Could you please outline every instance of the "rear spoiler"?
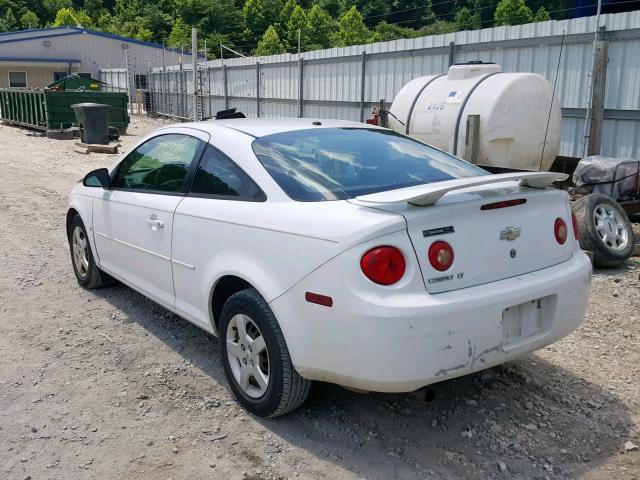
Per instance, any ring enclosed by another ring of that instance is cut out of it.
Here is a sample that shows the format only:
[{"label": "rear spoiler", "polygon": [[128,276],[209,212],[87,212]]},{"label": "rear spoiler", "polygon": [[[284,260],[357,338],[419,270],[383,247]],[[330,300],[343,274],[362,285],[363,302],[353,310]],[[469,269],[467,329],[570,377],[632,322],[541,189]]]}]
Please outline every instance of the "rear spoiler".
[{"label": "rear spoiler", "polygon": [[568,174],[551,172],[519,172],[488,175],[456,179],[415,186],[365,195],[357,196],[356,200],[368,203],[399,203],[406,202],[421,206],[429,206],[434,204],[448,192],[478,186],[506,182],[519,181],[520,185],[533,188],[543,189],[558,181],[562,181],[568,178]]}]

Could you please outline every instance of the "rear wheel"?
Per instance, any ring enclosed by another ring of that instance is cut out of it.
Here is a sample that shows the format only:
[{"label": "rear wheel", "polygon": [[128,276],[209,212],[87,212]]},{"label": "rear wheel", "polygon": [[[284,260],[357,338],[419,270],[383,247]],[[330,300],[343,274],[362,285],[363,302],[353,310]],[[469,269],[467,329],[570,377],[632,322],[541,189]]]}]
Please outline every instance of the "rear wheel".
[{"label": "rear wheel", "polygon": [[76,215],[72,220],[69,231],[69,244],[73,268],[78,282],[82,287],[90,289],[109,285],[115,283],[114,279],[99,269],[95,262],[85,227],[79,215]]},{"label": "rear wheel", "polygon": [[285,340],[274,315],[266,301],[253,288],[234,293],[223,306],[219,327],[219,336],[224,370],[232,391],[241,405],[249,411],[261,417],[275,417],[288,413],[302,404],[306,399],[310,390],[311,382],[301,377],[293,367]]},{"label": "rear wheel", "polygon": [[631,223],[621,206],[612,198],[607,195],[598,193],[585,196],[573,202],[572,209],[578,221],[580,237],[580,244],[582,248],[593,252],[594,264],[598,267],[615,267],[627,260],[631,256],[633,249],[633,235]]}]

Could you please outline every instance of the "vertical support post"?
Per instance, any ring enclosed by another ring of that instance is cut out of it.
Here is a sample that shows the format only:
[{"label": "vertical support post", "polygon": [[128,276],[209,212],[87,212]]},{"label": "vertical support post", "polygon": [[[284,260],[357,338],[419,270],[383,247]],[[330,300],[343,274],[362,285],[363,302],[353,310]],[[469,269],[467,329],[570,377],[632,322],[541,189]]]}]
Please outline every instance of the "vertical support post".
[{"label": "vertical support post", "polygon": [[464,159],[475,165],[478,163],[480,132],[480,115],[475,114],[473,115],[468,115],[466,125],[465,150]]},{"label": "vertical support post", "polygon": [[261,84],[260,80],[261,76],[260,69],[260,63],[256,61],[256,113],[258,118],[260,118],[261,114],[261,107],[260,92]]},{"label": "vertical support post", "polygon": [[604,113],[604,106],[608,56],[608,40],[597,40],[593,73],[593,85],[591,101],[591,120],[589,128],[589,135],[587,153],[588,156],[601,154],[602,133]]},{"label": "vertical support post", "polygon": [[128,98],[129,108],[129,113],[131,117],[133,114],[133,108],[131,95],[130,80],[129,61],[128,48],[125,48],[124,51],[125,58],[126,78],[126,85]]},{"label": "vertical support post", "polygon": [[298,62],[298,100],[297,104],[298,110],[298,118],[303,118],[303,78],[304,80],[303,72],[303,58],[299,55]]},{"label": "vertical support post", "polygon": [[199,121],[198,106],[198,65],[197,61],[198,57],[198,50],[197,29],[192,27],[192,76],[193,84],[192,107],[192,117],[194,121]]},{"label": "vertical support post", "polygon": [[386,108],[386,103],[385,99],[380,99],[379,102],[379,126],[386,128],[388,127],[388,114]]},{"label": "vertical support post", "polygon": [[224,106],[225,110],[229,108],[228,90],[227,75],[227,67],[224,63],[222,67],[223,71],[223,80],[224,102]]},{"label": "vertical support post", "polygon": [[456,42],[452,41],[449,44],[449,54],[448,63],[449,67],[453,65],[455,62],[455,43]]},{"label": "vertical support post", "polygon": [[361,69],[361,73],[360,96],[360,122],[364,122],[365,118],[365,99],[366,77],[366,51],[362,50]]}]

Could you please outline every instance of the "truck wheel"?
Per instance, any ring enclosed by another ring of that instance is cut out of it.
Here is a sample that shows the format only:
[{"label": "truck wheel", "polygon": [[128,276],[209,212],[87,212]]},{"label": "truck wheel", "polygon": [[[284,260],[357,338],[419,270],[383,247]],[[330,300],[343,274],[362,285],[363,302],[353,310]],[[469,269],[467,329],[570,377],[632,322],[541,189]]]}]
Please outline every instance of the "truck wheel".
[{"label": "truck wheel", "polygon": [[255,289],[247,289],[234,294],[225,302],[221,315],[219,327],[219,337],[224,371],[233,393],[240,404],[253,414],[263,417],[276,417],[287,413],[299,407],[306,399],[312,382],[301,377],[293,367],[285,340],[275,317],[268,304]]},{"label": "truck wheel", "polygon": [[602,268],[615,267],[623,263],[630,257],[633,250],[633,233],[631,224],[625,212],[616,201],[608,195],[596,193],[581,198],[572,203],[572,210],[578,220],[580,243],[582,249],[593,252],[594,266]]}]

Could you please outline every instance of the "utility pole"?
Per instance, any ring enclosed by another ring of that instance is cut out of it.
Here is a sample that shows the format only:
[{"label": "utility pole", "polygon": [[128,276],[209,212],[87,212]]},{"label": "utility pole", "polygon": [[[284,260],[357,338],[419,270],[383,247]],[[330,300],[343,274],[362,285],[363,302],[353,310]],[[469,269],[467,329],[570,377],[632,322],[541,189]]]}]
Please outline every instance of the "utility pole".
[{"label": "utility pole", "polygon": [[197,28],[192,28],[192,76],[193,84],[192,111],[193,121],[199,121],[198,110],[198,81],[197,74],[198,66],[197,62],[198,58]]},{"label": "utility pole", "polygon": [[597,58],[598,42],[600,38],[600,21],[602,0],[598,0],[597,7],[596,24],[593,43],[592,54],[592,66],[588,94],[588,103],[586,111],[584,128],[583,141],[582,157],[586,156],[589,148],[592,111],[593,103],[593,93],[595,78],[595,73],[597,66]]}]

